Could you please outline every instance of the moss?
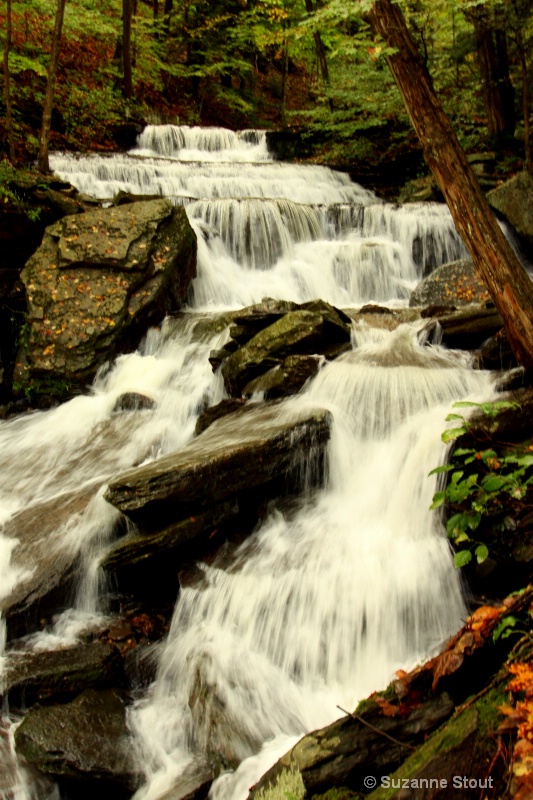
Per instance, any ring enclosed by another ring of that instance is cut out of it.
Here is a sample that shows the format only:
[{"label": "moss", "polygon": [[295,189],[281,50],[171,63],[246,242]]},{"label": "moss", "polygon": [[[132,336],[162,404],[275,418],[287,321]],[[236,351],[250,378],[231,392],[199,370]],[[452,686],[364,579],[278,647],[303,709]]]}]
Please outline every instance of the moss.
[{"label": "moss", "polygon": [[295,769],[283,769],[277,777],[275,783],[271,786],[264,787],[258,790],[255,796],[254,800],[303,800],[306,793],[304,783],[300,772]]},{"label": "moss", "polygon": [[[404,762],[398,770],[390,777],[396,779],[416,779],[434,759],[450,753],[450,760],[454,758],[450,752],[458,749],[475,732],[475,759],[481,761],[486,754],[487,749],[492,746],[488,738],[497,728],[499,721],[498,707],[504,700],[504,689],[499,686],[477,700],[473,705],[442,725],[435,733],[408,758]],[[398,787],[379,787],[368,796],[368,800],[389,800],[397,795]]]},{"label": "moss", "polygon": [[347,787],[343,786],[339,787],[335,787],[320,795],[314,795],[314,800],[355,800],[361,796],[360,794],[353,791]]}]

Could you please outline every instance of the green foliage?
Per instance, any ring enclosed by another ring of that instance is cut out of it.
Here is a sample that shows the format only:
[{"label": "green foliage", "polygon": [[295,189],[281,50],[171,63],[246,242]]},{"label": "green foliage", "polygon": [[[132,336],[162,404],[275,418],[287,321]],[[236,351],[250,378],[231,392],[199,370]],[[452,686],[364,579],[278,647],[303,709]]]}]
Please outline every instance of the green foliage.
[{"label": "green foliage", "polygon": [[32,206],[27,203],[16,187],[16,183],[19,173],[8,161],[0,160],[0,207],[9,208],[14,211],[24,213],[33,223],[39,219],[41,210]]},{"label": "green foliage", "polygon": [[[497,526],[500,532],[513,527],[511,518],[505,516],[506,506],[510,503],[519,503],[525,499],[528,489],[533,483],[533,447],[508,449],[497,452],[494,448],[480,449],[473,447],[457,447],[453,450],[450,462],[435,468],[429,474],[448,474],[448,479],[445,488],[434,494],[431,510],[446,505],[450,513],[446,525],[447,535],[453,542],[456,551],[454,561],[456,567],[462,567],[471,562],[474,556],[478,563],[484,562],[490,553],[486,543],[477,541],[473,536],[483,521],[498,519]],[[519,407],[517,403],[506,401],[482,404],[466,402],[456,403],[454,408],[477,408],[488,418],[493,418],[506,409]],[[446,418],[450,421],[460,421],[462,425],[446,430],[442,435],[442,440],[448,444],[469,431],[469,420],[459,414],[453,413]]]},{"label": "green foliage", "polygon": [[260,788],[255,794],[256,800],[303,800],[306,794],[305,788],[301,774],[298,769],[283,769],[276,778],[273,785]]}]

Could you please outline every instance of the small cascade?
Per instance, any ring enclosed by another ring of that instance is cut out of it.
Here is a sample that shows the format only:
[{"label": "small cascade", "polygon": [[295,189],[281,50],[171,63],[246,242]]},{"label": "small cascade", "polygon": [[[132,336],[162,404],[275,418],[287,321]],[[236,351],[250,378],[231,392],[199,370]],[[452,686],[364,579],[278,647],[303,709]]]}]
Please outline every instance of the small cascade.
[{"label": "small cascade", "polygon": [[[138,146],[127,155],[78,157],[66,154],[52,156],[51,165],[55,172],[85,192],[101,198],[110,198],[120,191],[167,196],[176,204],[183,205],[198,236],[200,247],[198,274],[189,298],[190,307],[209,309],[232,308],[261,301],[266,296],[303,302],[318,297],[335,304],[355,307],[373,300],[404,306],[415,283],[432,268],[465,255],[465,249],[454,228],[448,209],[441,204],[418,204],[398,206],[381,202],[373,193],[350,181],[348,176],[320,166],[278,163],[268,160],[265,134],[255,131],[236,133],[218,128],[198,128],[169,126],[148,126],[139,138]],[[202,163],[191,163],[192,155]]]},{"label": "small cascade", "polygon": [[[329,477],[326,488],[296,509],[275,508],[252,537],[239,548],[231,560],[201,566],[203,576],[198,585],[183,589],[161,658],[157,681],[131,715],[149,782],[136,796],[137,800],[158,800],[195,759],[228,764],[254,758],[264,742],[279,738],[285,748],[287,739],[323,725],[340,715],[337,705],[348,708],[390,679],[396,669],[428,653],[462,623],[465,613],[458,574],[451,566],[448,545],[437,518],[429,509],[436,482],[427,478],[428,472],[445,457],[439,435],[450,404],[458,398],[492,392],[487,374],[472,371],[465,361],[437,347],[420,346],[415,328],[405,326],[394,333],[358,331],[359,348],[324,367],[305,394],[286,405],[319,404],[331,410],[335,421],[329,452]],[[238,770],[234,782],[224,775],[222,797],[241,800],[261,773],[251,771],[243,791]]]},{"label": "small cascade", "polygon": [[178,159],[186,161],[231,160],[255,162],[269,160],[265,131],[249,130],[237,132],[215,127],[209,128],[169,125],[148,125],[139,137],[135,152],[142,155],[152,155]]}]

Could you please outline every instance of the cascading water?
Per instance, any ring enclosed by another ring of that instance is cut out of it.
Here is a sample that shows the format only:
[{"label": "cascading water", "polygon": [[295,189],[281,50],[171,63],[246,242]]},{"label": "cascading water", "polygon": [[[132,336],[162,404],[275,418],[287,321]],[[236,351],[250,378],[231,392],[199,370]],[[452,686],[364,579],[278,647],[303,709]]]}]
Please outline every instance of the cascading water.
[{"label": "cascading water", "polygon": [[[452,402],[467,397],[486,397],[492,392],[489,375],[471,370],[465,358],[428,344],[415,325],[401,325],[395,332],[357,328],[353,351],[324,366],[304,393],[280,406],[280,415],[310,404],[330,409],[334,418],[325,485],[290,504],[274,505],[258,530],[228,558],[201,566],[202,580],[182,589],[168,638],[161,647],[157,680],[129,713],[145,783],[138,800],[156,800],[180,781],[183,786],[209,761],[240,767],[219,777],[211,791],[213,800],[240,798],[280,752],[305,731],[326,724],[371,691],[384,686],[396,669],[423,657],[459,626],[465,613],[459,582],[438,518],[428,510],[436,484],[426,474],[445,457],[439,435]],[[32,569],[31,557],[18,559],[17,530],[33,514],[51,520],[46,546],[80,552],[85,576],[73,611],[63,615],[52,632],[32,638],[32,647],[52,647],[71,642],[97,611],[106,610],[98,586],[97,557],[113,533],[117,514],[102,498],[105,482],[123,470],[182,447],[192,437],[199,410],[223,398],[221,378],[211,373],[207,354],[224,340],[223,321],[212,327],[206,313],[244,306],[267,297],[302,301],[320,297],[342,307],[358,307],[369,300],[404,307],[412,287],[428,268],[465,254],[446,209],[436,204],[400,208],[380,202],[376,196],[329,169],[270,162],[263,133],[149,126],[130,155],[79,157],[55,154],[50,161],[55,172],[84,191],[107,200],[120,190],[165,195],[185,206],[199,239],[198,275],[190,292],[188,313],[149,333],[140,352],[119,358],[110,371],[100,375],[89,393],[53,410],[0,423],[0,463],[4,472],[0,498],[0,590],[7,594],[24,583]],[[43,798],[47,795],[13,763],[0,768],[0,800]],[[154,399],[155,408],[126,415],[114,411],[118,396],[132,390]],[[82,495],[84,499],[72,512],[68,503]]]}]

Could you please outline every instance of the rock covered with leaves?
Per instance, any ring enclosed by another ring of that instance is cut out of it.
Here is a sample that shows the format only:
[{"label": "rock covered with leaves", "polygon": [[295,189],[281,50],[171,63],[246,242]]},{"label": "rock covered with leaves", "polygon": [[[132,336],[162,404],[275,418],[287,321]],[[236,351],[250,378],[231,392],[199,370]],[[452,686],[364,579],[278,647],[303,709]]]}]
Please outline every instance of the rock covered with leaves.
[{"label": "rock covered with leaves", "polygon": [[28,261],[22,273],[28,301],[28,318],[15,373],[15,381],[21,389],[46,387],[48,383],[59,380],[72,384],[85,385],[101,365],[119,352],[135,348],[149,325],[157,324],[167,313],[180,307],[196,270],[196,240],[183,209],[174,207],[164,198],[105,209],[96,209],[85,214],[65,217],[47,228],[42,244]]},{"label": "rock covered with leaves", "polygon": [[454,307],[466,305],[473,302],[478,303],[487,303],[491,299],[485,283],[476,271],[472,259],[466,258],[440,266],[418,284],[410,299],[410,306],[430,306],[434,305]]}]

